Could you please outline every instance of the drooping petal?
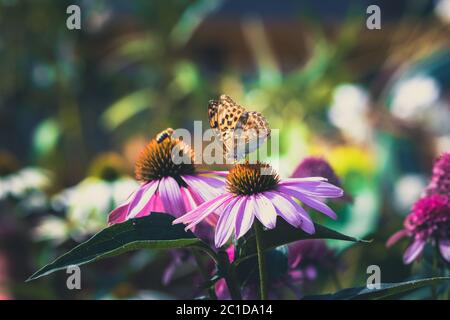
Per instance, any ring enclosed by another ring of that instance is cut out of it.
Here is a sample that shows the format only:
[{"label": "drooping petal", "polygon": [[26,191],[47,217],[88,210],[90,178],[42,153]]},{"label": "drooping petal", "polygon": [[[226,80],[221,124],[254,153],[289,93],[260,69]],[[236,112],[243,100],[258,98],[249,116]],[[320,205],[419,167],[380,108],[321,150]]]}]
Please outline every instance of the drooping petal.
[{"label": "drooping petal", "polygon": [[197,207],[197,204],[192,194],[188,188],[182,187],[180,189],[185,207],[187,212],[188,212]]},{"label": "drooping petal", "polygon": [[257,195],[254,210],[254,214],[256,217],[266,228],[271,229],[275,228],[276,224],[277,215],[276,211],[274,207],[267,197],[266,198],[262,192],[261,194]]},{"label": "drooping petal", "polygon": [[235,234],[236,239],[238,239],[246,233],[251,227],[253,223],[254,219],[254,204],[255,200],[253,195],[244,198],[244,200],[241,204],[236,217]]},{"label": "drooping petal", "polygon": [[152,181],[141,187],[141,189],[137,192],[135,197],[131,202],[129,207],[128,218],[133,218],[144,210],[153,196],[157,189],[160,181]]},{"label": "drooping petal", "polygon": [[337,219],[337,216],[335,212],[329,207],[324,203],[319,200],[315,199],[312,197],[298,191],[292,188],[291,188],[284,186],[278,186],[278,190],[283,193],[285,193],[298,199],[310,207],[317,210],[317,211],[321,212],[330,217],[333,219]]},{"label": "drooping petal", "polygon": [[265,192],[265,194],[273,204],[278,214],[289,223],[295,227],[299,228],[312,235],[315,231],[314,225],[311,219],[305,210],[288,196],[277,192]]},{"label": "drooping petal", "polygon": [[450,262],[450,239],[446,240],[440,240],[439,243],[439,249],[442,256],[447,262]]},{"label": "drooping petal", "polygon": [[109,213],[108,218],[108,225],[112,225],[115,224],[120,223],[126,220],[128,209],[129,203],[124,203]]},{"label": "drooping petal", "polygon": [[228,240],[232,234],[235,226],[236,215],[238,211],[243,200],[243,198],[234,198],[228,205],[222,213],[219,218],[216,229],[215,234],[215,246],[218,248],[222,247]]},{"label": "drooping petal", "polygon": [[408,234],[406,230],[400,230],[393,234],[388,240],[386,244],[387,247],[390,247],[400,240],[402,238],[407,236]]},{"label": "drooping petal", "polygon": [[166,212],[173,215],[177,217],[187,212],[184,203],[180,188],[178,184],[174,178],[170,177],[165,177],[161,179],[159,189],[160,195],[164,208]]},{"label": "drooping petal", "polygon": [[410,244],[408,248],[406,250],[403,257],[403,261],[405,264],[409,264],[415,260],[422,252],[424,248],[426,242],[422,240],[416,240],[411,244]]},{"label": "drooping petal", "polygon": [[186,183],[189,187],[196,191],[196,193],[204,200],[202,201],[207,201],[212,199],[222,194],[225,190],[225,183],[221,180],[210,177],[206,177],[190,176],[186,175],[181,177]]},{"label": "drooping petal", "polygon": [[135,218],[139,218],[147,215],[151,213],[152,212],[157,212],[164,213],[165,211],[160,195],[158,189],[154,194],[152,198],[150,200],[140,212],[135,215]]},{"label": "drooping petal", "polygon": [[173,224],[183,223],[186,224],[190,224],[187,229],[190,229],[204,219],[215,210],[226,202],[231,200],[233,196],[227,193],[209,201],[203,203],[199,206],[193,210],[189,212],[174,220]]}]

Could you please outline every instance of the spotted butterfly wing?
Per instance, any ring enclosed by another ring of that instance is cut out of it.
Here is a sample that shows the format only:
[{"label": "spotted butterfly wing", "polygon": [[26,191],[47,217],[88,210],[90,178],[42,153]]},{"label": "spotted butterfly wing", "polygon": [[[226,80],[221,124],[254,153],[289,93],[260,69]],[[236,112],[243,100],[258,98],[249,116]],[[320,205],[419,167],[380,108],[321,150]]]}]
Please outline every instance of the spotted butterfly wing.
[{"label": "spotted butterfly wing", "polygon": [[219,100],[212,100],[209,102],[208,111],[210,126],[217,131],[217,133],[224,146],[224,150],[227,158],[237,160],[254,151],[264,142],[266,138],[270,136],[270,129],[267,121],[259,112],[247,111],[230,97],[226,95],[221,95]]}]

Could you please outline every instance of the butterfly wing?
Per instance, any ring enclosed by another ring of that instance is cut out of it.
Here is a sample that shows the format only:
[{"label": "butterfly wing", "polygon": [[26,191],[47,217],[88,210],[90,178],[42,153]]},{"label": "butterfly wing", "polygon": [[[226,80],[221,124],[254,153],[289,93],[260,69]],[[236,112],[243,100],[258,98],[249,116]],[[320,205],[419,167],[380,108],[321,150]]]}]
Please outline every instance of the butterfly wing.
[{"label": "butterfly wing", "polygon": [[251,112],[246,112],[242,115],[240,120],[236,127],[235,134],[235,140],[236,148],[235,146],[236,158],[239,159],[246,156],[244,155],[251,153],[260,147],[270,135],[271,133],[269,125],[266,119],[259,112],[249,111]]},{"label": "butterfly wing", "polygon": [[247,112],[243,107],[238,104],[230,97],[226,95],[221,95],[219,100],[210,100],[208,107],[208,115],[211,128],[215,129],[218,136],[224,146],[224,150],[227,158],[239,159],[243,157],[247,154],[254,151],[264,142],[266,138],[270,136],[270,129],[267,120],[258,112]]}]

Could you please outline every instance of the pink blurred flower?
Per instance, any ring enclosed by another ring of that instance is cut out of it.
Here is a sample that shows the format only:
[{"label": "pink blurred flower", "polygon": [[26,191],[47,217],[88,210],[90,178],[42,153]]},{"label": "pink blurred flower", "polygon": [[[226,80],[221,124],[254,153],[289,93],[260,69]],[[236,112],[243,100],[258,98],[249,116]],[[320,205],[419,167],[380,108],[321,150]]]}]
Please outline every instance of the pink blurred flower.
[{"label": "pink blurred flower", "polygon": [[448,196],[436,194],[433,194],[418,200],[414,205],[411,212],[404,221],[404,229],[397,232],[391,236],[387,243],[388,246],[391,246],[403,237],[411,237],[411,242],[404,254],[403,259],[405,264],[409,264],[418,258],[421,254],[427,241],[439,247],[439,251],[445,261],[450,262],[450,204]]},{"label": "pink blurred flower", "polygon": [[433,171],[431,180],[426,190],[426,195],[436,194],[440,194],[450,196],[450,152],[448,152],[443,154],[438,158],[433,167]]},{"label": "pink blurred flower", "polygon": [[173,224],[180,223],[187,224],[187,229],[192,229],[199,223],[209,218],[215,212],[219,213],[219,217],[215,231],[215,247],[221,247],[228,241],[234,230],[236,238],[240,238],[251,228],[255,217],[268,229],[275,228],[277,216],[280,216],[293,226],[301,229],[310,234],[315,232],[314,223],[303,207],[293,199],[298,199],[303,203],[335,219],[337,218],[336,213],[319,199],[341,197],[343,193],[342,189],[326,182],[325,178],[319,177],[279,179],[277,175],[268,164],[245,164],[236,164],[230,171],[227,177],[228,191],[211,200],[204,203],[182,216],[174,220]]},{"label": "pink blurred flower", "polygon": [[[225,183],[222,177],[225,173],[210,171],[198,172],[193,164],[193,152],[188,146],[178,139],[168,137],[161,141],[151,140],[141,154],[136,164],[136,177],[141,183],[140,187],[129,197],[127,201],[112,211],[107,218],[110,225],[122,222],[128,219],[146,216],[152,212],[165,212],[177,217],[192,210],[205,201],[218,197],[225,189]],[[173,150],[177,150],[178,154],[185,159],[190,159],[190,162],[184,162],[177,164],[173,159]],[[212,214],[206,221],[214,225],[218,218]]]}]

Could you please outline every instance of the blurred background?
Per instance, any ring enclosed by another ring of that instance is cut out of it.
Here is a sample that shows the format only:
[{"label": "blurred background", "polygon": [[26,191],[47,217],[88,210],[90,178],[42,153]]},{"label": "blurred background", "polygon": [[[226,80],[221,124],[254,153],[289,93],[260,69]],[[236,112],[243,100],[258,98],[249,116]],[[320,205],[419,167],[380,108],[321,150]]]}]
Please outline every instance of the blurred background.
[{"label": "blurred background", "polygon": [[[64,271],[27,284],[23,281],[34,271],[106,226],[106,215],[137,186],[133,176],[134,161],[147,141],[166,127],[192,129],[194,120],[207,121],[207,101],[224,92],[249,109],[262,112],[273,129],[280,129],[280,176],[288,177],[305,156],[322,156],[330,163],[354,201],[333,205],[340,217],[336,222],[317,217],[323,224],[353,236],[375,239],[369,246],[329,242],[345,266],[339,273],[339,284],[345,287],[365,284],[367,265],[374,264],[381,266],[383,282],[402,281],[428,272],[424,265],[404,266],[401,258],[406,243],[387,249],[384,243],[390,235],[401,228],[403,219],[428,182],[434,158],[450,148],[450,0],[350,1],[265,1],[199,0],[150,1],[146,0],[40,1],[0,0],[0,299],[42,299],[189,298],[192,293],[190,280],[195,272],[189,261],[184,262],[168,286],[160,279],[171,258],[169,252],[143,251],[131,253],[82,267],[82,290],[68,290]],[[81,7],[81,30],[68,30],[66,9],[71,3]],[[373,3],[381,8],[381,30],[368,30],[366,9]],[[316,294],[337,290],[332,283],[316,281],[310,290]]]}]

